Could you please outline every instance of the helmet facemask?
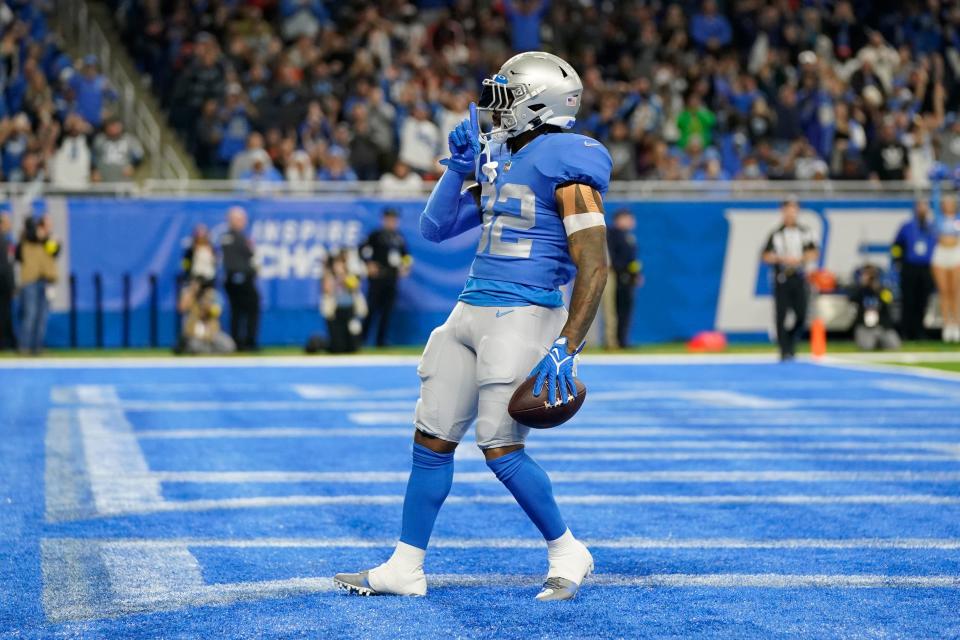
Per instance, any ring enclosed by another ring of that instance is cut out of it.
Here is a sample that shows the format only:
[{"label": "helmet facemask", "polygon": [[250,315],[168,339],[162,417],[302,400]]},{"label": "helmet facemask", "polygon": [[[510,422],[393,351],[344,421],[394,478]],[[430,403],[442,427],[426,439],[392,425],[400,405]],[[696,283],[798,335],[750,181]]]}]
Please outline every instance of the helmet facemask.
[{"label": "helmet facemask", "polygon": [[[532,105],[540,107],[541,111],[535,112],[525,104],[540,91],[532,90],[525,83],[508,83],[504,76],[498,75],[493,78],[483,80],[478,106],[478,110],[482,118],[480,137],[483,142],[503,143],[508,139],[542,124],[551,112],[542,105]],[[522,110],[531,111],[523,115]]]},{"label": "helmet facemask", "polygon": [[496,75],[483,81],[478,106],[479,113],[486,121],[481,127],[480,138],[483,143],[493,142],[502,143],[525,132],[546,125],[567,129],[573,127],[579,107],[583,86],[575,70],[566,62],[554,55],[543,52],[526,52],[517,55],[506,61]]}]

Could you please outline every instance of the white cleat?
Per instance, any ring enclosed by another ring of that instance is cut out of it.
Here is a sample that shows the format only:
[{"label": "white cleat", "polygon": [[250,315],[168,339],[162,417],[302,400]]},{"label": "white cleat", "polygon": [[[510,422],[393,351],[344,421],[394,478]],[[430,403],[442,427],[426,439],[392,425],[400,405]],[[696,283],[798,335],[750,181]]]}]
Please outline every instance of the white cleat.
[{"label": "white cleat", "polygon": [[541,591],[535,598],[540,601],[570,600],[574,598],[583,582],[592,572],[594,568],[593,558],[586,546],[577,540],[571,539],[562,552],[550,556],[550,567],[548,575]]},{"label": "white cleat", "polygon": [[425,575],[422,569],[408,572],[403,572],[394,568],[389,563],[385,563],[371,570],[352,574],[344,573],[336,574],[333,579],[335,585],[353,595],[367,596],[380,595],[425,596],[427,588]]}]

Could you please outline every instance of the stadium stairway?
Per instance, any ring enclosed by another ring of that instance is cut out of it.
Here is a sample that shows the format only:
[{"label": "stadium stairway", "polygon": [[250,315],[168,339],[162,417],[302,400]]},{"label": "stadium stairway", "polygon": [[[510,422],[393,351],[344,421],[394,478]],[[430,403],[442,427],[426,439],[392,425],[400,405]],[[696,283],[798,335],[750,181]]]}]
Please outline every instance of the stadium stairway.
[{"label": "stadium stairway", "polygon": [[138,171],[138,179],[182,180],[199,179],[201,175],[193,159],[168,124],[167,119],[150,89],[149,82],[144,81],[122,43],[120,36],[105,4],[94,0],[59,0],[53,17],[56,29],[63,38],[66,49],[75,58],[93,53],[98,56],[102,72],[107,76],[119,95],[115,111],[123,121],[126,129],[140,140],[146,152],[146,160]]}]

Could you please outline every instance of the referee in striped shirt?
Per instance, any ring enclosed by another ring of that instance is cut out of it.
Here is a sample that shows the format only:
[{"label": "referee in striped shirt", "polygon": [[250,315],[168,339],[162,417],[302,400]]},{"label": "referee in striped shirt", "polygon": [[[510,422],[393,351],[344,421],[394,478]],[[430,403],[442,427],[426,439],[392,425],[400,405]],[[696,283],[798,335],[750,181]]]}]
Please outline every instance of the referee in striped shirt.
[{"label": "referee in striped shirt", "polygon": [[[791,360],[795,355],[796,343],[804,328],[807,314],[808,289],[805,273],[806,265],[814,263],[818,257],[818,249],[809,228],[796,224],[800,206],[796,196],[790,196],[781,204],[782,224],[770,234],[762,255],[763,261],[772,267],[774,279],[775,312],[778,343],[782,360]],[[790,323],[790,310],[793,317]]]}]

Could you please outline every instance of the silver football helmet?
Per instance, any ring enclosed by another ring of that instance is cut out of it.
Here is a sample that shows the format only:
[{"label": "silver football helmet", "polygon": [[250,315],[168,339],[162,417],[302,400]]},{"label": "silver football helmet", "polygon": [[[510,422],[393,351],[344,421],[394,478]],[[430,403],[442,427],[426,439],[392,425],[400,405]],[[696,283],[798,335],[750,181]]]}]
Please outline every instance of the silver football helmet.
[{"label": "silver football helmet", "polygon": [[571,128],[575,122],[580,105],[583,86],[579,76],[572,66],[557,56],[544,52],[527,52],[516,55],[505,62],[496,75],[483,81],[478,107],[479,112],[490,116],[492,123],[490,130],[480,133],[481,141],[501,143],[524,132],[545,125],[553,125],[566,129]]}]

